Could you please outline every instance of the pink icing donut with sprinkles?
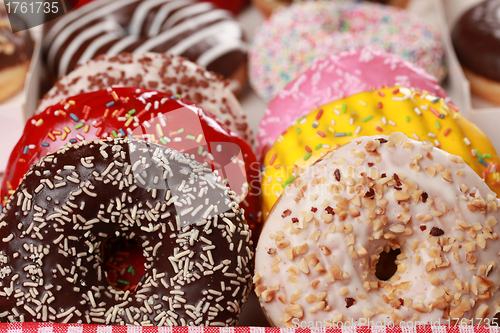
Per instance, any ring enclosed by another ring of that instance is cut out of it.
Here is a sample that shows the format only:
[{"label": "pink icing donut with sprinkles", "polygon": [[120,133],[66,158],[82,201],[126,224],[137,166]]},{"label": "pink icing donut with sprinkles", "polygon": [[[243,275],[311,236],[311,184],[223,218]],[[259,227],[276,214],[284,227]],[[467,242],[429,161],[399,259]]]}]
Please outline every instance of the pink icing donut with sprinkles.
[{"label": "pink icing donut with sprinkles", "polygon": [[321,59],[316,59],[309,68],[284,88],[270,103],[259,125],[257,154],[262,157],[268,148],[272,146],[280,134],[297,119],[315,108],[331,101],[369,90],[399,84],[403,86],[411,86],[417,89],[427,91],[432,95],[448,99],[447,94],[440,86],[436,78],[398,56],[381,51],[367,48],[346,51]]},{"label": "pink icing donut with sprinkles", "polygon": [[319,1],[294,4],[284,9],[276,11],[256,32],[250,47],[249,58],[249,69],[250,83],[258,95],[267,100],[274,98],[286,85],[309,67],[315,59],[322,58],[342,51],[365,46],[396,54],[422,68],[439,79],[445,76],[443,61],[444,53],[438,30],[405,11],[393,7],[367,3],[342,3]]}]

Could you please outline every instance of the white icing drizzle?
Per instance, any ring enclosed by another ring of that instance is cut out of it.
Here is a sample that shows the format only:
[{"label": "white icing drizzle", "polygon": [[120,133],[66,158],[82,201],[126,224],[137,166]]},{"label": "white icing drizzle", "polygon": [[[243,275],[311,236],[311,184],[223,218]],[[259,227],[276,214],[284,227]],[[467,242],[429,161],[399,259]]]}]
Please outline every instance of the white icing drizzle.
[{"label": "white icing drizzle", "polygon": [[157,13],[154,18],[147,36],[151,37],[156,35],[160,33],[163,24],[166,19],[171,12],[183,6],[191,4],[193,2],[189,1],[179,0],[181,1],[173,1],[162,6]]},{"label": "white icing drizzle", "polygon": [[[208,67],[216,58],[234,50],[245,51],[242,29],[231,17],[228,11],[217,9],[211,4],[205,2],[201,3],[183,0],[126,0],[120,1],[104,0],[72,12],[58,21],[48,31],[45,40],[49,70],[60,77],[71,70],[70,66],[75,63],[73,59],[78,56],[76,63],[81,64],[95,57],[100,49],[108,49],[107,54],[117,55],[125,50],[135,52],[144,52],[152,50],[167,51],[164,45],[180,35],[187,35],[184,39],[172,46],[170,51],[175,54],[182,54],[205,39],[216,41],[222,45],[212,46],[204,53],[198,55]],[[136,9],[124,26],[114,20],[104,17],[111,12],[119,13],[121,9],[127,7]],[[86,43],[90,45],[81,52],[81,46]],[[198,26],[207,26],[198,30]],[[131,50],[133,44],[136,50]],[[155,14],[150,17],[152,11]]]}]

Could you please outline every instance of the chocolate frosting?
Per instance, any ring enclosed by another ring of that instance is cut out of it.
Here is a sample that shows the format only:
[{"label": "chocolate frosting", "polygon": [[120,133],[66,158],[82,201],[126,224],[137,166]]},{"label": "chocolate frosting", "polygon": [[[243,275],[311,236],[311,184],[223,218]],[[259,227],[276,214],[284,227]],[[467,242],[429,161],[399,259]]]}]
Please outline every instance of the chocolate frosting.
[{"label": "chocolate frosting", "polygon": [[[174,150],[142,141],[123,139],[92,141],[65,148],[44,158],[28,172],[25,179],[8,202],[5,211],[0,217],[0,238],[3,244],[0,253],[0,304],[2,321],[35,321],[68,322],[102,324],[235,326],[250,289],[253,252],[250,232],[232,193],[222,184],[217,181],[217,176],[197,162]],[[101,246],[105,240],[117,236],[133,240],[142,246],[145,263],[146,274],[133,293],[115,289],[108,284],[104,275]]]},{"label": "chocolate frosting", "polygon": [[184,57],[222,75],[229,79],[246,61],[245,43],[242,29],[229,12],[221,10],[206,2],[187,2],[171,0],[156,1],[148,0],[125,0],[118,2],[114,0],[103,0],[79,8],[62,17],[47,23],[44,44],[45,56],[49,69],[55,77],[60,77],[74,69],[77,65],[103,54],[116,55],[122,52],[144,52],[173,53]]},{"label": "chocolate frosting", "polygon": [[462,65],[475,73],[495,81],[500,81],[500,0],[487,0],[470,9],[459,19],[452,32],[452,40],[458,58]]},{"label": "chocolate frosting", "polygon": [[[0,70],[21,64],[27,61],[30,61],[33,53],[34,45],[28,30],[24,30],[17,33],[12,33],[11,25],[7,16],[6,12],[0,9]],[[26,25],[22,19],[17,16],[12,14],[11,17],[11,21],[13,25],[17,25],[21,29],[27,29]]]}]

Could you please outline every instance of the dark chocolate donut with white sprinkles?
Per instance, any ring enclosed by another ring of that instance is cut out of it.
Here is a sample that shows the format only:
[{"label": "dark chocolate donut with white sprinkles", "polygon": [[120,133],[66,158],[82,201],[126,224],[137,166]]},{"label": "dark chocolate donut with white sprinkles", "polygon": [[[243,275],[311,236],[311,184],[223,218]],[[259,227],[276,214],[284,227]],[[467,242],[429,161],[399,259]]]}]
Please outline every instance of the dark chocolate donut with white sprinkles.
[{"label": "dark chocolate donut with white sprinkles", "polygon": [[[174,150],[150,143],[127,139],[89,141],[65,148],[47,156],[34,166],[9,200],[0,218],[0,237],[2,244],[0,255],[0,319],[5,322],[40,321],[101,324],[235,326],[250,289],[253,251],[250,231],[232,192],[205,166]],[[117,290],[108,283],[103,261],[102,244],[112,237],[120,237],[140,244],[145,261],[145,275],[134,290]]]}]

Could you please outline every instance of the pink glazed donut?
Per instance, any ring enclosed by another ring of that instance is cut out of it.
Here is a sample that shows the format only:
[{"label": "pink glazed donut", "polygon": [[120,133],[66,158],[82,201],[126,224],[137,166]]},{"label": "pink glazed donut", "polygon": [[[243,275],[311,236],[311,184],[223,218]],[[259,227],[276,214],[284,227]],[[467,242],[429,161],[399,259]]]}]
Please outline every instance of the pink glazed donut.
[{"label": "pink glazed donut", "polygon": [[269,104],[265,114],[259,123],[257,154],[260,159],[283,131],[287,129],[293,122],[313,109],[331,101],[369,90],[399,84],[427,91],[432,95],[448,99],[446,93],[440,86],[436,78],[398,56],[381,51],[368,48],[345,51],[314,61],[311,67],[286,86]]},{"label": "pink glazed donut", "polygon": [[307,69],[315,60],[343,51],[365,47],[369,47],[396,54],[425,70],[439,79],[443,79],[446,73],[443,62],[444,52],[439,31],[434,26],[430,25],[408,12],[394,7],[362,2],[358,3],[323,1],[295,3],[288,7],[277,11],[256,31],[249,50],[249,76],[252,87],[259,96],[268,101],[277,96],[281,89]]}]

